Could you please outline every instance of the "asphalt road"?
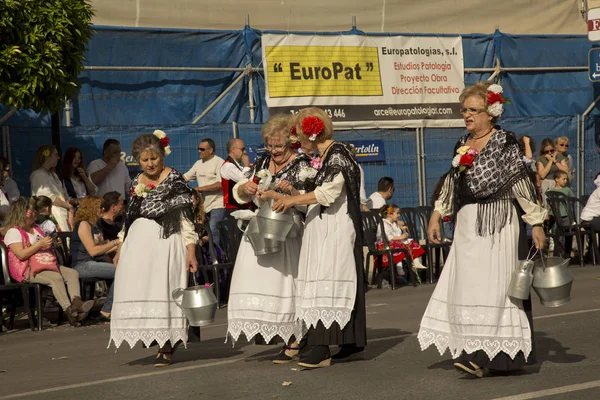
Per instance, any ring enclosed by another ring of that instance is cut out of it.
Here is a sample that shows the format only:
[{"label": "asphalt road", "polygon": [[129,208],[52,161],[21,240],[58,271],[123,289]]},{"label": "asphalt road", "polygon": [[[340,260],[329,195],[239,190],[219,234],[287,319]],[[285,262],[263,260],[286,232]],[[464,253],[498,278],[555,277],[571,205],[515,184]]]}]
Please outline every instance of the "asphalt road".
[{"label": "asphalt road", "polygon": [[539,363],[517,375],[491,376],[480,379],[473,379],[454,371],[449,354],[441,355],[432,347],[421,353],[416,337],[420,320],[433,289],[432,285],[370,291],[367,295],[368,331],[369,343],[363,360],[337,363],[328,368],[300,372],[295,364],[273,365],[269,359],[279,351],[279,346],[265,346],[224,343],[226,327],[226,309],[219,310],[216,323],[202,330],[203,341],[178,350],[174,364],[166,368],[153,368],[155,349],[133,348],[107,349],[109,326],[99,324],[75,328],[64,325],[34,333],[25,328],[0,335],[0,371],[0,400],[17,398],[34,399],[340,399],[348,400],[355,399],[503,399],[600,399],[600,349],[598,345],[600,326],[600,268],[589,266],[585,268],[572,267],[575,277],[571,303],[559,308],[545,308],[534,298],[535,336]]}]

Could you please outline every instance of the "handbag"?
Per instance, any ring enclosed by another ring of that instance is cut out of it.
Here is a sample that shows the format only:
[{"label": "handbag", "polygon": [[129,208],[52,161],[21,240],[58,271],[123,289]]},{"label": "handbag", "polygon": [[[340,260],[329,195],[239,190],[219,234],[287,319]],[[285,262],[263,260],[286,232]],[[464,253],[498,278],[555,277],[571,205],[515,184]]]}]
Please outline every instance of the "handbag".
[{"label": "handbag", "polygon": [[[41,249],[28,259],[29,279],[33,278],[39,273],[46,270],[60,273],[57,264],[57,257],[53,250],[50,248],[48,249]],[[17,227],[22,237],[24,247],[30,247],[31,245],[28,234],[21,227]],[[43,236],[43,232],[39,226],[34,225],[33,229]]]}]

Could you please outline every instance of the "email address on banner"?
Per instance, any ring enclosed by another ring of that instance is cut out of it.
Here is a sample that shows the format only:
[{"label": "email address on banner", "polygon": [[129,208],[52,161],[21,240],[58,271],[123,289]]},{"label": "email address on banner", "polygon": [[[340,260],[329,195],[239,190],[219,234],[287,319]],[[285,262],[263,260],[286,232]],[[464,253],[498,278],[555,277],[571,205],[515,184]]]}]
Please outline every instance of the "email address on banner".
[{"label": "email address on banner", "polygon": [[400,116],[421,116],[452,115],[454,111],[451,107],[412,106],[403,108],[401,107],[393,107],[374,109],[373,114],[377,117]]}]

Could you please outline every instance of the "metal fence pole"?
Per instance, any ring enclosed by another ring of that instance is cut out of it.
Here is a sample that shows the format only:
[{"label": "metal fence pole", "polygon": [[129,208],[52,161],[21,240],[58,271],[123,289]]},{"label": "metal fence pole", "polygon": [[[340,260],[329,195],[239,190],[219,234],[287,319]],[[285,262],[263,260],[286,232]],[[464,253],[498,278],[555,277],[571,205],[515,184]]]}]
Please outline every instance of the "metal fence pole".
[{"label": "metal fence pole", "polygon": [[419,128],[415,129],[416,148],[416,152],[417,174],[417,178],[418,200],[418,205],[421,206],[422,204],[422,197],[423,197],[422,193],[423,189],[422,175],[421,150],[420,142],[421,138],[419,132]]},{"label": "metal fence pole", "polygon": [[251,70],[250,68],[246,68],[243,73],[242,73],[216,98],[199,116],[195,118],[192,124],[196,124],[213,108],[224,98],[226,94],[234,88],[243,78],[249,74]]},{"label": "metal fence pole", "polygon": [[239,131],[237,122],[233,121],[235,122],[232,122],[232,128],[233,138],[238,139],[239,137]]},{"label": "metal fence pole", "polygon": [[[249,95],[248,93],[249,99],[250,121],[250,122],[254,124],[255,118],[255,108],[253,90],[253,73],[251,70],[248,75],[249,79],[248,80],[249,89],[248,87]],[[246,68],[250,68],[252,67],[249,63]]]}]

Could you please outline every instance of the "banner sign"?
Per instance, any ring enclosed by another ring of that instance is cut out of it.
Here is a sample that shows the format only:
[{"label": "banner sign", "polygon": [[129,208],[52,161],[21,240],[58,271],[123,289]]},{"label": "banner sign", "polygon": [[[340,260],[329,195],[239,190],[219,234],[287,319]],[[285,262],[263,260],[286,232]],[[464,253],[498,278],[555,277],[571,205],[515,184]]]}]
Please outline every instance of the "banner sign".
[{"label": "banner sign", "polygon": [[322,108],[332,119],[337,127],[367,128],[386,127],[421,127],[425,126],[448,127],[464,127],[458,97],[464,87],[464,71],[462,41],[460,37],[420,37],[410,36],[378,37],[355,35],[325,36],[281,34],[263,34],[262,45],[267,92],[266,101],[271,115],[278,113],[296,113],[299,109],[311,106]]},{"label": "banner sign", "polygon": [[358,162],[370,162],[385,161],[385,153],[384,142],[381,140],[352,140],[346,141],[355,147],[356,153],[356,158]]}]

